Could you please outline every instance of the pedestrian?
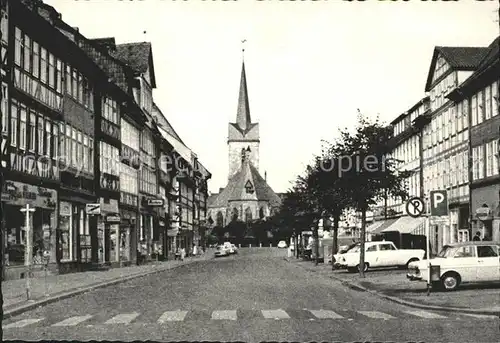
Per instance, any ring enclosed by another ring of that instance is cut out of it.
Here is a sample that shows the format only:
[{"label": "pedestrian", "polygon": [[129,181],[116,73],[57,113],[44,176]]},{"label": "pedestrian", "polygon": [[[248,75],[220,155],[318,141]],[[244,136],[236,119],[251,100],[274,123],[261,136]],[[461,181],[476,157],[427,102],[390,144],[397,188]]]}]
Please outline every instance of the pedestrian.
[{"label": "pedestrian", "polygon": [[196,256],[198,252],[198,250],[196,244],[193,244],[193,255]]},{"label": "pedestrian", "polygon": [[478,231],[477,231],[475,236],[473,237],[473,241],[481,241],[481,233]]},{"label": "pedestrian", "polygon": [[183,261],[186,255],[186,251],[185,248],[181,248],[181,254],[180,258],[181,256],[181,261]]}]

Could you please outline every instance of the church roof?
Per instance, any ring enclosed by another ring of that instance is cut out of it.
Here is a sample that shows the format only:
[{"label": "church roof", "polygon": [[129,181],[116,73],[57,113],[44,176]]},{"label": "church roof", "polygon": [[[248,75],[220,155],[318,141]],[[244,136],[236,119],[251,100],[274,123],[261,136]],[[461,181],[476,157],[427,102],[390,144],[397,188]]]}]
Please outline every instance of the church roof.
[{"label": "church roof", "polygon": [[237,113],[237,119],[236,123],[239,128],[243,131],[247,131],[250,127],[252,123],[251,122],[249,103],[247,84],[246,78],[245,65],[243,61],[242,66],[240,84]]},{"label": "church roof", "polygon": [[[238,172],[230,179],[226,187],[215,197],[209,200],[208,207],[226,207],[230,201],[267,201],[271,207],[278,206],[281,202],[280,198],[271,188],[253,165],[249,161],[245,161]],[[246,193],[246,187],[253,187],[253,193]]]}]

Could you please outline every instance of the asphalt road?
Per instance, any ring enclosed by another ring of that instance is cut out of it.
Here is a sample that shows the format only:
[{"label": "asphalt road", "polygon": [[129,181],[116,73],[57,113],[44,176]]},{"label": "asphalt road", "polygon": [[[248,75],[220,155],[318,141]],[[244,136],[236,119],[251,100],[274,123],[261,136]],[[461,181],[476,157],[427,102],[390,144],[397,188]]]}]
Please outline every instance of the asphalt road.
[{"label": "asphalt road", "polygon": [[285,251],[274,248],[241,249],[238,255],[192,264],[161,273],[144,277],[57,302],[6,320],[3,324],[3,339],[37,340],[41,339],[68,340],[103,340],[224,341],[400,341],[452,342],[500,342],[500,320],[494,317],[477,317],[453,313],[424,311],[388,302],[370,294],[346,288],[332,279],[307,271],[284,260]]}]

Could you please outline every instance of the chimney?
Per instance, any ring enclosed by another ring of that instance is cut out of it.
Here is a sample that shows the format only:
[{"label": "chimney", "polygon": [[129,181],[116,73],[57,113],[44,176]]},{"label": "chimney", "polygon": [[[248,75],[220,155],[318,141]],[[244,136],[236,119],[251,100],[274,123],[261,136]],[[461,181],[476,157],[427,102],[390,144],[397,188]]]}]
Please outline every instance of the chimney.
[{"label": "chimney", "polygon": [[265,181],[267,182],[267,171],[265,171],[264,176]]}]

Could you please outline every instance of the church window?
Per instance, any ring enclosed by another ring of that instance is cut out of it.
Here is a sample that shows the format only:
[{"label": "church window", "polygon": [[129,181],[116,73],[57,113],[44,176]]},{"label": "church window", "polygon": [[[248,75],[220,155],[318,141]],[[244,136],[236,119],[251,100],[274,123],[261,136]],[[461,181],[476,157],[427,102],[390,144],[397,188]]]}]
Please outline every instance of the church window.
[{"label": "church window", "polygon": [[238,212],[237,208],[233,208],[232,213],[232,214],[231,218],[233,222],[238,220]]},{"label": "church window", "polygon": [[265,217],[264,213],[264,209],[262,206],[259,210],[259,218],[262,219]]},{"label": "church window", "polygon": [[247,194],[252,194],[254,193],[254,189],[253,184],[249,181],[251,180],[248,180],[245,185],[245,189]]},{"label": "church window", "polygon": [[252,212],[250,208],[251,207],[247,207],[245,211],[245,221],[247,222],[251,222],[252,220]]},{"label": "church window", "polygon": [[220,227],[222,227],[224,224],[224,219],[223,214],[220,210],[217,214],[216,221],[216,225]]}]

